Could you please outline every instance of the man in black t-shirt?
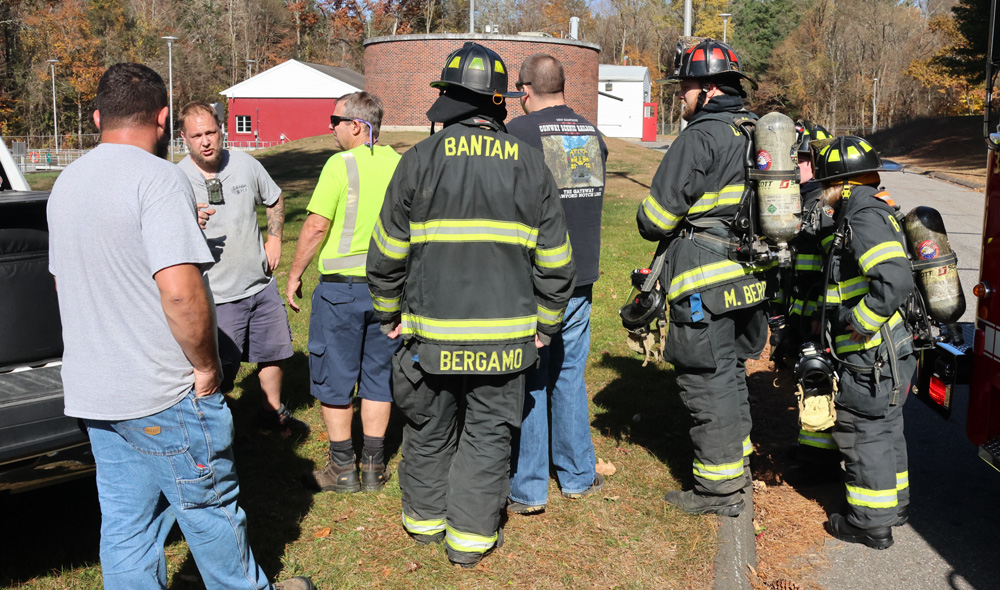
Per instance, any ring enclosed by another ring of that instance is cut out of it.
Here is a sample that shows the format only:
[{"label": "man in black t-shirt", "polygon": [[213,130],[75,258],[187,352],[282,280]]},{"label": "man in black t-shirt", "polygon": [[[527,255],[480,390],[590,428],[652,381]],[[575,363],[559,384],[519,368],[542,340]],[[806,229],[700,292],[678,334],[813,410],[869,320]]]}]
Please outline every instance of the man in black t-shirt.
[{"label": "man in black t-shirt", "polygon": [[[550,428],[551,432],[551,459],[563,496],[576,500],[599,490],[603,484],[603,477],[595,472],[595,455],[590,432],[588,400],[584,377],[590,342],[590,319],[593,284],[599,277],[600,232],[607,148],[596,127],[565,104],[563,67],[557,59],[547,54],[534,54],[522,64],[516,88],[526,94],[519,99],[526,115],[514,119],[507,126],[509,133],[541,151],[559,189],[577,272],[576,288],[566,309],[560,333],[552,339],[551,346],[541,349],[539,366],[527,372],[527,394],[520,436],[514,436],[511,485],[508,510],[520,514],[535,514],[544,511],[548,492]],[[551,429],[547,408],[551,408]]]}]

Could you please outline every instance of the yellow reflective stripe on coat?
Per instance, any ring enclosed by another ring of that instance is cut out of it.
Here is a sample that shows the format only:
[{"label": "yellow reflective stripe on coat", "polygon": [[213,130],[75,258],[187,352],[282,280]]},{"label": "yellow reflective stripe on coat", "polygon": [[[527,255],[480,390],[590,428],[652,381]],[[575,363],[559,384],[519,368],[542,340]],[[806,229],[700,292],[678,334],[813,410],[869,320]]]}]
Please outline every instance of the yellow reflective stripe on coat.
[{"label": "yellow reflective stripe on coat", "polygon": [[[850,341],[850,334],[844,334],[840,335],[835,338],[835,350],[838,354],[874,348],[881,344],[883,340],[880,332],[876,332],[868,341],[857,343]],[[897,312],[890,317],[888,325],[890,329],[902,322],[902,316]]]},{"label": "yellow reflective stripe on coat", "polygon": [[537,243],[538,229],[520,223],[481,219],[445,219],[410,224],[410,243],[441,242],[492,242],[514,244],[534,249]]},{"label": "yellow reflective stripe on coat", "polygon": [[822,270],[823,264],[822,256],[817,254],[797,254],[794,264],[794,270],[799,271],[818,271]]},{"label": "yellow reflective stripe on coat", "polygon": [[860,276],[841,282],[838,285],[841,301],[845,302],[853,298],[867,294],[869,291],[868,279],[864,276]]},{"label": "yellow reflective stripe on coat", "polygon": [[753,267],[747,267],[731,261],[725,260],[694,268],[675,276],[671,281],[668,293],[668,300],[673,300],[688,293],[745,276],[774,266],[777,262],[773,261],[766,264]]},{"label": "yellow reflective stripe on coat", "polygon": [[791,304],[789,312],[790,315],[802,315],[805,306],[805,302],[801,299],[793,298]]},{"label": "yellow reflective stripe on coat", "polygon": [[446,529],[446,523],[445,519],[418,520],[410,517],[406,514],[402,512],[402,522],[405,529],[412,534],[429,535],[433,535]]},{"label": "yellow reflective stripe on coat", "polygon": [[867,274],[869,270],[878,264],[887,260],[895,258],[907,258],[905,251],[899,242],[894,240],[881,243],[865,252],[859,259],[859,264],[863,273]]},{"label": "yellow reflective stripe on coat", "polygon": [[908,470],[903,472],[898,472],[896,475],[896,490],[899,491],[904,489],[908,487],[909,483],[908,476]]},{"label": "yellow reflective stripe on coat", "polygon": [[744,457],[751,455],[753,451],[753,447],[749,435],[743,442],[743,453]]},{"label": "yellow reflective stripe on coat", "polygon": [[652,195],[648,195],[643,201],[641,206],[646,215],[654,225],[666,231],[671,231],[676,228],[680,221],[683,219],[684,215],[674,215],[661,206]]},{"label": "yellow reflective stripe on coat", "polygon": [[868,331],[875,332],[879,330],[884,323],[888,320],[888,316],[881,316],[870,309],[863,298],[852,310],[852,316],[858,323]]},{"label": "yellow reflective stripe on coat", "polygon": [[722,207],[732,205],[737,205],[740,203],[744,189],[744,185],[728,185],[722,188],[719,192],[713,193],[704,193],[689,209],[686,215],[690,216],[706,212],[718,207]]},{"label": "yellow reflective stripe on coat", "polygon": [[828,253],[835,236],[832,234],[822,239],[820,243],[823,250]]},{"label": "yellow reflective stripe on coat", "polygon": [[376,296],[377,295],[371,294],[373,306],[376,311],[388,313],[394,313],[400,311],[401,307],[401,297],[388,298]]},{"label": "yellow reflective stripe on coat", "polygon": [[572,250],[568,233],[567,233],[565,242],[561,245],[551,248],[544,248],[538,247],[535,251],[535,262],[539,267],[548,268],[557,268],[569,264],[572,258]]},{"label": "yellow reflective stripe on coat", "polygon": [[555,326],[561,324],[563,317],[564,309],[557,310],[553,310],[545,307],[540,304],[537,305],[538,311],[538,316],[537,314],[538,323],[551,326]]},{"label": "yellow reflective stripe on coat", "polygon": [[394,259],[404,259],[408,256],[409,242],[391,237],[384,228],[381,219],[378,219],[373,236],[379,250],[384,256]]},{"label": "yellow reflective stripe on coat", "polygon": [[742,459],[731,463],[721,464],[706,464],[701,462],[696,459],[693,462],[693,472],[696,477],[700,477],[704,479],[715,481],[734,479],[743,475],[744,471],[744,460]]},{"label": "yellow reflective stripe on coat", "polygon": [[403,313],[401,318],[402,334],[419,336],[429,340],[458,342],[467,341],[497,341],[532,337],[536,331],[536,316],[488,319],[439,319]]},{"label": "yellow reflective stripe on coat", "polygon": [[872,490],[848,484],[846,484],[847,492],[847,502],[853,505],[874,508],[893,508],[898,505],[897,492],[895,488],[887,490]]},{"label": "yellow reflective stripe on coat", "polygon": [[836,450],[838,447],[834,441],[831,433],[827,432],[815,432],[804,430],[800,430],[798,437],[798,444],[823,449]]},{"label": "yellow reflective stripe on coat", "polygon": [[484,553],[493,547],[499,536],[495,533],[491,536],[484,536],[472,533],[467,533],[461,532],[448,525],[446,528],[446,541],[448,546],[455,550],[464,552],[475,553]]}]

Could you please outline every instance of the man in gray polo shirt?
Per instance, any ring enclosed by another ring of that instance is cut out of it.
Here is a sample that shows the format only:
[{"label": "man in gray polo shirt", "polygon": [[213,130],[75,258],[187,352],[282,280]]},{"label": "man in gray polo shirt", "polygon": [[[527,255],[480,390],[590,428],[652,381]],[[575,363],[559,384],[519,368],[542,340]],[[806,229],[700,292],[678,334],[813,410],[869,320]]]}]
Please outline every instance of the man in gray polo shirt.
[{"label": "man in gray polo shirt", "polygon": [[[257,363],[259,380],[264,399],[256,417],[257,426],[287,433],[288,429],[308,431],[307,424],[293,418],[281,400],[283,371],[281,362],[292,355],[291,335],[287,315],[272,274],[280,261],[284,214],[284,203],[281,191],[258,161],[248,154],[221,149],[222,135],[216,111],[205,102],[192,102],[182,107],[178,118],[179,128],[190,153],[178,165],[191,182],[200,209],[206,236],[216,264],[207,273],[215,301],[219,334],[219,348],[223,369],[222,392],[230,392],[242,361]],[[257,205],[264,205],[267,219],[267,242],[262,241],[256,210]]]},{"label": "man in gray polo shirt", "polygon": [[[221,373],[211,295],[202,274],[214,261],[199,227],[192,187],[178,168],[163,160],[169,140],[167,91],[161,77],[146,66],[123,62],[109,68],[98,84],[94,121],[101,133],[101,144],[65,169],[56,182],[49,201],[50,270],[56,278],[64,344],[62,375],[66,415],[83,419],[91,441],[102,517],[100,555],[105,589],[166,588],[167,574],[163,544],[175,521],[180,526],[208,589],[271,589],[247,542],[246,515],[238,504],[239,484],[232,460],[233,420],[219,387]],[[313,590],[309,579],[296,577],[276,585],[280,590]]]}]

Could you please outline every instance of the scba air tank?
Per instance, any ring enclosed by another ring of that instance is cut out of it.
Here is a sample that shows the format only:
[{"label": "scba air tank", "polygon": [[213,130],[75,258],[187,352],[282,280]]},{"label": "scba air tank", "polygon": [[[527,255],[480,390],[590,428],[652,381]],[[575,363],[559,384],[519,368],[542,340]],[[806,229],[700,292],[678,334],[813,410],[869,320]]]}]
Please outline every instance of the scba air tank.
[{"label": "scba air tank", "polygon": [[798,234],[801,223],[801,206],[795,125],[792,119],[780,113],[772,112],[762,117],[757,121],[754,133],[756,152],[756,160],[759,198],[758,207],[761,232],[771,242],[781,247]]},{"label": "scba air tank", "polygon": [[913,259],[912,263],[917,285],[926,303],[928,312],[932,319],[942,323],[949,324],[956,322],[964,313],[966,304],[957,269],[957,257],[950,246],[942,218],[938,210],[921,205],[909,212],[904,219],[904,230]]}]

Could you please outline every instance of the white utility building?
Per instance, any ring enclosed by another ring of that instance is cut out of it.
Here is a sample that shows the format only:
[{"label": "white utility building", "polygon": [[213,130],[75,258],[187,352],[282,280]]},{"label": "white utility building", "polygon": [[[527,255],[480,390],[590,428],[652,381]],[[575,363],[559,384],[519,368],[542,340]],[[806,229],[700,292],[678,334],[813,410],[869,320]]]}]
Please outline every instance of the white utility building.
[{"label": "white utility building", "polygon": [[598,101],[598,128],[606,136],[624,138],[641,138],[643,134],[644,103],[651,102],[651,81],[648,68],[643,66],[624,66],[600,64],[599,68]]}]

